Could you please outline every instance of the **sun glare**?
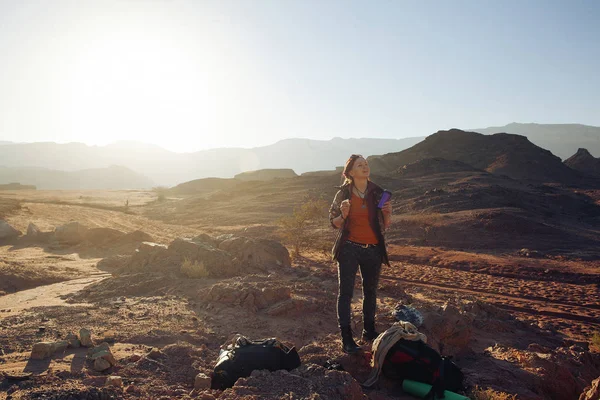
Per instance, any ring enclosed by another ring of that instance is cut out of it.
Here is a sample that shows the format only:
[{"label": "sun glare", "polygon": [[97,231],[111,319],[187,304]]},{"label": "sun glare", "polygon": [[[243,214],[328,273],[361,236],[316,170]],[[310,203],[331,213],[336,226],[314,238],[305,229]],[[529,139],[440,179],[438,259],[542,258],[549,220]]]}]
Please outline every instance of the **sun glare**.
[{"label": "sun glare", "polygon": [[181,44],[156,36],[120,33],[104,36],[77,52],[69,70],[65,71],[63,94],[66,105],[63,117],[64,123],[86,141],[104,143],[120,140],[137,140],[156,143],[173,148],[173,143],[192,134],[196,135],[215,131],[213,100],[217,93],[210,80],[211,71],[206,69],[209,64],[200,65]]}]

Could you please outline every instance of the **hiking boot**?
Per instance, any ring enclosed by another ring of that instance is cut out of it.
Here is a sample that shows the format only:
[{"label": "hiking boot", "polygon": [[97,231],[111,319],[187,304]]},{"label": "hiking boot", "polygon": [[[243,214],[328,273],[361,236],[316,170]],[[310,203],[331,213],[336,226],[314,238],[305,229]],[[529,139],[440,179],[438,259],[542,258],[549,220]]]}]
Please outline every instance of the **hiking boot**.
[{"label": "hiking boot", "polygon": [[375,324],[373,323],[365,323],[364,328],[362,332],[362,340],[366,342],[371,342],[379,336],[379,334],[375,329]]},{"label": "hiking boot", "polygon": [[362,349],[354,342],[353,335],[352,331],[350,327],[341,327],[342,345],[342,350],[346,353],[350,354],[355,353]]}]

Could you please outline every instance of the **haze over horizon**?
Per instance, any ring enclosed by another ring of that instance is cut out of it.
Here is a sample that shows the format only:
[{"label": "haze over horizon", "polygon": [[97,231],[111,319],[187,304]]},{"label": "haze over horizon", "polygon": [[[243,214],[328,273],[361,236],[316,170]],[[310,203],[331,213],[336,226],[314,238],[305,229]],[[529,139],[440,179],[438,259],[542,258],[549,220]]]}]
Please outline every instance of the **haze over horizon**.
[{"label": "haze over horizon", "polygon": [[600,60],[600,29],[596,23],[600,14],[600,3],[589,1],[571,3],[540,1],[522,2],[508,1],[493,5],[470,1],[418,4],[403,2],[378,2],[375,7],[358,2],[227,1],[211,2],[175,1],[134,2],[112,1],[55,1],[50,8],[39,0],[0,3],[0,51],[4,58],[0,66],[0,141],[26,142],[47,141],[103,145],[124,140],[155,144],[173,151],[186,152],[219,147],[257,147],[296,137],[322,140],[359,137],[394,138],[425,136],[442,129],[500,126],[513,122],[600,124],[600,79],[596,73]]}]

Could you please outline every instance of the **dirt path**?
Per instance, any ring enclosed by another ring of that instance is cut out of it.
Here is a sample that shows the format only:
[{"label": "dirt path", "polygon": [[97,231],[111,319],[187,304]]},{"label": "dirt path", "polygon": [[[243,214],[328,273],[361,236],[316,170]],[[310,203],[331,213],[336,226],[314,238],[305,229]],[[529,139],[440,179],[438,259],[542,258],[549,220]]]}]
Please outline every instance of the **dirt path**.
[{"label": "dirt path", "polygon": [[496,276],[479,272],[470,272],[426,265],[424,264],[394,264],[392,269],[382,271],[382,281],[403,282],[408,286],[414,285],[431,289],[440,293],[440,297],[447,296],[449,292],[473,296],[483,301],[510,311],[524,319],[552,324],[559,329],[568,331],[568,333],[582,340],[588,340],[596,330],[600,329],[600,319],[597,314],[600,307],[600,291],[598,285],[540,281]]},{"label": "dirt path", "polygon": [[[110,276],[109,274],[98,272],[89,277],[62,282],[49,285],[41,286],[31,289],[22,291],[4,296],[0,298],[0,319],[13,315],[19,314],[20,312],[31,308],[45,306],[70,306],[63,299],[65,296],[76,292],[91,284],[95,283]],[[77,304],[79,307],[83,304]]]}]

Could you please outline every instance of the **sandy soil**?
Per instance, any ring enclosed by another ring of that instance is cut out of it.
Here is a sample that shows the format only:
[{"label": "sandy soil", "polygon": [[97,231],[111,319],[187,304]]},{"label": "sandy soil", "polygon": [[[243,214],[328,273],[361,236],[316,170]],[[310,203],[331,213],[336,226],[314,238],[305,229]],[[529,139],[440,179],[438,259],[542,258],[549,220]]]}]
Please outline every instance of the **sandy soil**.
[{"label": "sandy soil", "polygon": [[[0,399],[51,398],[252,398],[309,398],[344,398],[340,395],[332,396],[325,387],[351,387],[345,398],[408,399],[394,383],[383,380],[377,389],[363,391],[355,384],[365,379],[369,372],[368,355],[350,356],[341,353],[335,317],[336,267],[317,249],[293,260],[292,267],[273,268],[236,277],[193,279],[157,272],[111,275],[97,268],[97,262],[116,253],[112,249],[20,241],[0,246],[0,271],[2,282],[14,282],[0,298],[0,372],[10,375],[32,373],[30,380],[18,381],[6,378],[0,385]],[[517,395],[519,399],[572,398],[600,374],[600,358],[589,345],[594,333],[600,332],[600,267],[597,261],[562,259],[557,256],[526,257],[502,250],[461,251],[434,247],[390,245],[392,265],[383,269],[378,306],[378,328],[384,330],[394,322],[392,313],[397,303],[411,304],[423,312],[426,321],[421,330],[429,336],[431,345],[453,356],[465,373],[470,390],[477,386]],[[20,208],[12,207],[4,219],[24,233],[30,221],[45,231],[74,220],[90,227],[113,228],[125,233],[142,230],[164,245],[179,237],[192,237],[204,232],[243,232],[247,224],[234,225],[230,206],[221,211],[232,221],[230,225],[207,228],[197,221],[188,225],[153,218],[161,208],[177,208],[178,218],[184,218],[175,198],[162,205],[149,202],[154,193],[72,193],[40,192],[33,195],[19,193]],[[210,373],[222,345],[228,343],[236,332],[254,338],[275,336],[299,349],[304,366],[295,375],[259,374],[226,391],[193,390],[194,376],[199,372]],[[85,349],[70,349],[47,360],[34,361],[28,357],[35,342],[60,339],[82,328],[90,329],[96,342],[107,341],[119,363],[105,374],[93,371],[85,359]],[[247,296],[266,292],[289,293],[263,308]],[[358,278],[353,306],[355,331],[362,329],[360,287]],[[124,388],[105,387],[107,375],[121,375]],[[349,374],[322,369],[328,359],[339,362]],[[115,207],[129,194],[131,210],[105,209],[104,204]],[[73,203],[86,197],[98,199],[100,207]],[[275,230],[254,228],[253,234],[273,237]],[[562,388],[555,388],[550,382],[567,378]],[[258,228],[269,224],[268,218],[249,225]],[[260,392],[260,387],[270,389],[270,395]]]}]

